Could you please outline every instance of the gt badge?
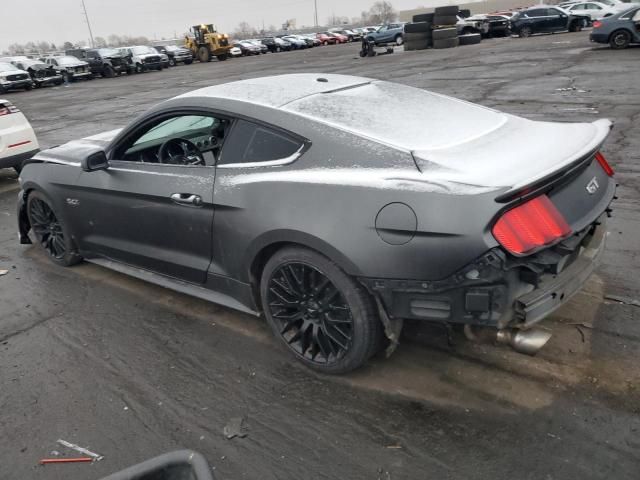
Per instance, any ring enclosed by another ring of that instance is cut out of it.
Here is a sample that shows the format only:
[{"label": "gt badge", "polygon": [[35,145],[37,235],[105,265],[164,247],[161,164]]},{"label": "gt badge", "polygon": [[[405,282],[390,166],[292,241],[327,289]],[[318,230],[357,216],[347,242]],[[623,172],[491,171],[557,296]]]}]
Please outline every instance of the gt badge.
[{"label": "gt badge", "polygon": [[593,177],[586,186],[586,189],[589,194],[593,194],[598,190],[599,186],[596,177]]}]

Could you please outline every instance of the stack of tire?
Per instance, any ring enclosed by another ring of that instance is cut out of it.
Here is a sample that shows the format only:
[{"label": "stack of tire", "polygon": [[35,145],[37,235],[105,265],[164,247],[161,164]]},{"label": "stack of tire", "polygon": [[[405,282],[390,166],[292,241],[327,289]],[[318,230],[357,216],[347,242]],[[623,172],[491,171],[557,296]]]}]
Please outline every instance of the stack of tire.
[{"label": "stack of tire", "polygon": [[405,51],[414,50],[422,50],[432,46],[433,42],[432,35],[434,13],[430,13],[428,14],[421,14],[413,16],[413,23],[405,24],[404,32],[404,47]]},{"label": "stack of tire", "polygon": [[457,17],[459,10],[459,6],[446,6],[435,8],[433,16],[433,27],[432,36],[434,49],[440,49],[456,47],[459,45],[458,33],[456,25],[458,21]]}]

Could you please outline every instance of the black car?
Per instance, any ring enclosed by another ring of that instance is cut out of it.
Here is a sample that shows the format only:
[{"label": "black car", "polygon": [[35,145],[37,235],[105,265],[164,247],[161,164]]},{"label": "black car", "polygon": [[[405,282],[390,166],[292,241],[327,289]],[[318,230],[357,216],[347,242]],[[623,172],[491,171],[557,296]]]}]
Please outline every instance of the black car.
[{"label": "black car", "polygon": [[591,20],[589,15],[580,15],[572,14],[558,7],[533,7],[528,9],[517,12],[511,18],[511,29],[513,33],[517,34],[521,37],[527,37],[537,33],[550,33],[562,31],[567,31],[576,32],[589,25]]},{"label": "black car", "polygon": [[60,85],[63,83],[63,78],[61,72],[51,65],[48,65],[41,61],[24,57],[6,57],[8,58],[0,59],[0,61],[8,61],[13,65],[22,70],[28,72],[33,82],[34,86],[39,87],[43,86]]},{"label": "black car", "polygon": [[259,40],[263,43],[262,44],[266,46],[271,53],[274,53],[280,51],[279,47],[274,38],[275,37],[266,37]]},{"label": "black car", "polygon": [[[308,366],[329,373],[345,372],[363,364],[388,340],[396,343],[404,319],[463,325],[468,332],[488,334],[522,352],[533,353],[549,339],[550,333],[532,327],[574,295],[591,274],[604,249],[607,214],[617,186],[611,168],[600,151],[613,125],[606,118],[583,124],[534,121],[412,87],[360,77],[326,74],[297,74],[246,80],[204,88],[164,101],[120,130],[68,143],[37,153],[22,169],[17,218],[20,242],[30,244],[29,231],[53,262],[66,267],[85,260],[248,313],[265,316],[282,345]],[[384,115],[384,121],[370,121],[372,100]]]},{"label": "black car", "polygon": [[159,53],[167,55],[169,60],[169,66],[175,66],[180,63],[189,64],[193,63],[193,57],[192,53],[189,49],[181,47],[174,45],[168,45],[164,46],[158,46],[152,47]]},{"label": "black car", "polygon": [[72,49],[66,51],[66,55],[71,55],[88,63],[91,71],[94,75],[99,75],[106,78],[111,78],[115,76],[128,73],[132,70],[132,66],[129,61],[128,57],[118,50],[113,48],[96,48],[94,49]]}]

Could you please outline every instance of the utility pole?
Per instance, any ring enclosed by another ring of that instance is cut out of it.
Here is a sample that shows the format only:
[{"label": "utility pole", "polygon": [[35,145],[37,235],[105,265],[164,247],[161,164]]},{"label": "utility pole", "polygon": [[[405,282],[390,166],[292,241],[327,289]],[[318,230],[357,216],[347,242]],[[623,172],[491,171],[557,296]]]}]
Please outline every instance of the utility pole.
[{"label": "utility pole", "polygon": [[315,22],[314,26],[318,27],[318,13],[317,4],[317,0],[314,0],[314,22]]},{"label": "utility pole", "polygon": [[84,0],[81,0],[84,13],[89,32],[90,36],[91,46],[93,49],[95,46],[94,40],[91,27]]}]

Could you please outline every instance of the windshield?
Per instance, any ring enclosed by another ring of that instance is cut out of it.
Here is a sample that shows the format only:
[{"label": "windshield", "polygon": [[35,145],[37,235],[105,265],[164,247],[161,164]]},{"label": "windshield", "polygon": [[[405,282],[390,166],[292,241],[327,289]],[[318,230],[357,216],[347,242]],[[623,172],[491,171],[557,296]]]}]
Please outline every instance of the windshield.
[{"label": "windshield", "polygon": [[120,56],[121,54],[122,53],[118,50],[113,48],[102,48],[98,50],[99,54],[104,57],[111,56]]},{"label": "windshield", "polygon": [[131,47],[131,50],[134,54],[139,55],[152,54],[156,54],[157,52],[149,47],[145,46],[134,46],[136,47]]},{"label": "windshield", "polygon": [[176,51],[180,48],[174,45],[169,45],[164,47],[167,51]]},{"label": "windshield", "polygon": [[62,56],[64,57],[59,57],[56,59],[59,65],[67,65],[76,64],[80,63],[80,60],[75,57],[71,56]]},{"label": "windshield", "polygon": [[9,72],[19,70],[13,65],[9,63],[0,63],[0,72]]}]

